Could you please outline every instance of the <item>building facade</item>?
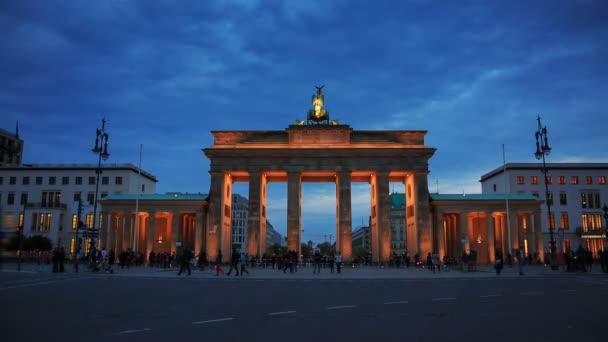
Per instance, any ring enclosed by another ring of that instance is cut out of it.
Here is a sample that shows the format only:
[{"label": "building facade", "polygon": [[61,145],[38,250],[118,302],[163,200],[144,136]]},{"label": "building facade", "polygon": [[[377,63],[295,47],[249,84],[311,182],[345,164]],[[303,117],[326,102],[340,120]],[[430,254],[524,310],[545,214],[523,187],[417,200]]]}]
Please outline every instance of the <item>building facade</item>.
[{"label": "building facade", "polygon": [[[248,199],[238,194],[233,194],[232,209],[232,245],[233,247],[246,252],[247,248],[246,249],[248,238]],[[266,249],[274,245],[284,246],[285,244],[284,238],[276,231],[268,219],[266,222]]]},{"label": "building facade", "polygon": [[608,163],[547,163],[548,198],[546,194],[544,176],[541,170],[542,163],[509,163],[504,167],[499,167],[481,176],[482,192],[486,194],[504,193],[519,194],[530,194],[544,201],[549,201],[551,212],[549,217],[546,204],[542,206],[540,224],[545,245],[545,250],[549,250],[550,235],[549,230],[549,218],[554,229],[554,237],[559,251],[575,250],[580,246],[590,249],[596,258],[598,251],[606,249],[605,225],[603,217],[602,205],[608,201],[608,186],[606,182],[608,175]]},{"label": "building facade", "polygon": [[[73,250],[76,242],[74,232],[79,221],[83,222],[87,228],[92,228],[93,220],[97,220],[96,228],[103,224],[102,207],[98,205],[95,218],[93,217],[97,175],[97,165],[81,164],[24,164],[16,166],[0,166],[0,225],[4,232],[14,232],[16,226],[22,226],[24,236],[37,235],[47,236],[54,244],[66,246]],[[157,180],[154,176],[130,164],[111,164],[103,166],[99,182],[98,200],[113,194],[137,193],[139,187],[142,194],[155,193]],[[80,221],[77,214],[79,200],[82,200]],[[89,247],[87,243],[82,245]]]},{"label": "building facade", "polygon": [[22,158],[24,145],[24,141],[19,137],[18,130],[14,134],[7,131],[3,129],[0,129],[0,167],[5,166],[14,166],[22,164]]},{"label": "building facade", "polygon": [[391,193],[390,197],[391,207],[391,216],[390,220],[391,230],[391,241],[393,253],[399,254],[401,255],[407,251],[406,216],[406,211],[405,194]]}]

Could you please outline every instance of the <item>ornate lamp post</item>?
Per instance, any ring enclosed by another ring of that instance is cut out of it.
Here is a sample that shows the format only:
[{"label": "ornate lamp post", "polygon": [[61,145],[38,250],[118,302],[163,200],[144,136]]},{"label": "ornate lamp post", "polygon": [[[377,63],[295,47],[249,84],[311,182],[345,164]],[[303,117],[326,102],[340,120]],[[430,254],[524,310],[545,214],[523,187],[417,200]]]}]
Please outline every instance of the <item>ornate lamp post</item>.
[{"label": "ornate lamp post", "polygon": [[96,171],[96,187],[94,203],[93,219],[92,232],[91,245],[91,249],[95,246],[96,226],[96,221],[97,207],[100,176],[102,172],[102,159],[107,160],[110,156],[107,149],[108,140],[109,136],[105,130],[105,125],[106,121],[104,117],[102,120],[102,125],[101,129],[96,129],[96,139],[94,148],[92,150],[93,153],[98,155],[98,165]]},{"label": "ornate lamp post", "polygon": [[550,238],[551,268],[553,270],[558,270],[556,244],[554,237],[554,226],[552,221],[551,208],[551,204],[549,199],[548,180],[547,174],[548,170],[546,165],[545,156],[550,154],[551,148],[548,143],[548,139],[546,126],[542,126],[540,116],[537,117],[538,124],[538,128],[535,134],[536,142],[536,151],[534,154],[537,160],[542,159],[542,173],[544,174],[545,190],[545,199],[547,206],[547,219],[549,228]]}]

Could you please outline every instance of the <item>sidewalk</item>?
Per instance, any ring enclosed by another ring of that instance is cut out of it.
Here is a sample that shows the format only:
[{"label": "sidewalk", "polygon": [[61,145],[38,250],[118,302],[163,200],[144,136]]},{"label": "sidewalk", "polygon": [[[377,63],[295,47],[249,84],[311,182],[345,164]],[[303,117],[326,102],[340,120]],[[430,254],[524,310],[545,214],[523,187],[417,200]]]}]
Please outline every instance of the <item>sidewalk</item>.
[{"label": "sidewalk", "polygon": [[[250,279],[323,279],[327,280],[336,279],[388,279],[424,279],[477,278],[520,278],[517,267],[505,267],[500,276],[496,276],[493,266],[487,266],[478,266],[476,272],[463,272],[459,270],[444,270],[434,273],[426,269],[410,267],[409,269],[403,268],[387,268],[369,267],[355,268],[349,267],[343,268],[342,273],[330,273],[328,268],[322,269],[321,274],[313,274],[313,267],[300,268],[292,274],[268,268],[247,268],[250,274],[243,277]],[[134,267],[122,269],[115,266],[113,275],[106,273],[107,276],[126,277],[147,277],[170,278],[177,277],[178,268],[160,268]],[[604,275],[608,277],[607,273],[602,273],[599,265],[594,265],[592,271],[584,273],[578,272],[552,271],[549,267],[537,265],[524,267],[524,277],[565,276],[583,276]],[[225,275],[215,276],[215,269],[208,268],[203,271],[197,269],[192,271],[191,277],[195,278],[224,279],[229,278]],[[38,273],[36,263],[22,263],[21,270],[25,273]],[[0,272],[17,272],[17,263],[5,263],[0,266]],[[64,274],[74,273],[71,264],[66,264]],[[82,264],[80,274],[92,274],[89,272],[83,271]],[[238,279],[233,273],[230,278]],[[47,272],[50,272],[51,267],[47,267]],[[188,277],[186,273],[180,277]],[[224,267],[226,273],[229,267]]]}]

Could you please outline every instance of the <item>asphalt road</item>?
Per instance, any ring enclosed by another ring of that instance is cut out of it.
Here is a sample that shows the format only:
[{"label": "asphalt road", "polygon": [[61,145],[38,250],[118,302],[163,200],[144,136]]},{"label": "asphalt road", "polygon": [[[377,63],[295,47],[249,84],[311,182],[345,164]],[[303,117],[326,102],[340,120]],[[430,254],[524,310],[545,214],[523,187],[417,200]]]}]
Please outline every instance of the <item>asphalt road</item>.
[{"label": "asphalt road", "polygon": [[3,341],[169,341],[177,339],[204,341],[318,341],[460,341],[540,341],[607,341],[606,324],[608,317],[608,275],[563,275],[510,278],[397,279],[391,280],[356,279],[274,279],[167,277],[122,277],[84,273],[72,274],[0,273],[1,328]]}]

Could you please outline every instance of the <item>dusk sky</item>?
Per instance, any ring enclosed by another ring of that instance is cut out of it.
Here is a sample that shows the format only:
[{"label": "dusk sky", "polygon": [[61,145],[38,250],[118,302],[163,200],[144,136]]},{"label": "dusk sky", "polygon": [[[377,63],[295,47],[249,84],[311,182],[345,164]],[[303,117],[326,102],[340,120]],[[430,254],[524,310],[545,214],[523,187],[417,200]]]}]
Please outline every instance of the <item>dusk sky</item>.
[{"label": "dusk sky", "polygon": [[[212,146],[211,130],[283,130],[297,119],[305,119],[315,85],[324,84],[325,104],[332,117],[356,130],[427,130],[426,143],[438,150],[430,161],[429,188],[433,192],[447,193],[481,193],[480,176],[502,164],[502,143],[506,146],[507,162],[534,162],[536,117],[540,113],[553,149],[548,162],[608,162],[607,116],[608,100],[608,1],[299,1],[122,1],[6,1],[0,1],[0,127],[13,132],[17,121],[21,138],[25,140],[24,163],[96,163],[96,156],[90,152],[102,117],[106,116],[111,163],[139,163],[139,145],[143,144],[143,168],[158,177],[157,192],[209,192],[209,162],[200,149]],[[335,186],[329,183],[303,184],[303,216],[304,240],[322,241],[335,233]],[[286,232],[286,183],[269,184],[268,218],[280,233]],[[353,183],[353,229],[369,216],[369,184]],[[237,184],[234,191],[248,197],[247,184]],[[400,192],[404,188],[395,183],[391,188]]]}]

